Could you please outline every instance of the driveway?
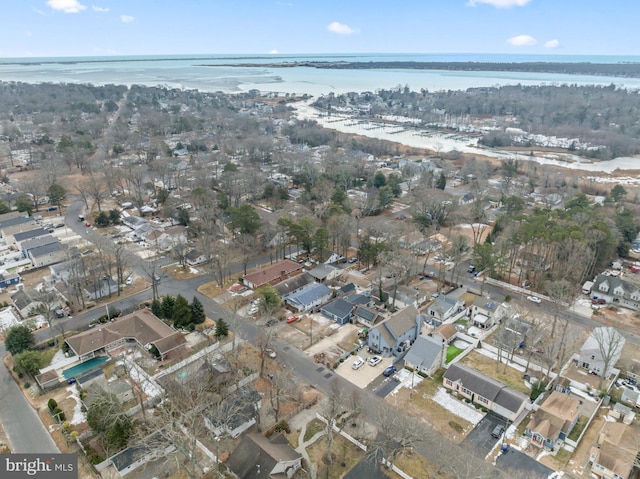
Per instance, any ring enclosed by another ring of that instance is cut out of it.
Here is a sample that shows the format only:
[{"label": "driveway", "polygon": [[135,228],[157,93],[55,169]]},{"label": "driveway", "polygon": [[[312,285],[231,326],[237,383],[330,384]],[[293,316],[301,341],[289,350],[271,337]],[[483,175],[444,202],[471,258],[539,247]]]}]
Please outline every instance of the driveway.
[{"label": "driveway", "polygon": [[504,472],[515,477],[525,477],[533,479],[548,479],[555,471],[537,461],[533,458],[515,449],[509,448],[508,452],[499,454],[496,461],[496,466]]},{"label": "driveway", "polygon": [[487,413],[484,417],[467,436],[462,442],[462,447],[470,447],[474,449],[480,457],[485,457],[493,448],[500,439],[493,438],[491,435],[492,430],[498,425],[506,425],[505,419],[492,413]]},{"label": "driveway", "polygon": [[[381,362],[376,366],[370,366],[368,362],[369,358],[373,355],[366,352],[366,348],[364,348],[359,351],[359,356],[351,356],[344,361],[336,370],[336,373],[348,380],[352,383],[360,388],[364,388],[377,378],[382,376],[384,369],[388,366],[392,364],[394,358],[383,358]],[[352,366],[357,357],[362,358],[365,362],[365,364],[355,371]]]}]

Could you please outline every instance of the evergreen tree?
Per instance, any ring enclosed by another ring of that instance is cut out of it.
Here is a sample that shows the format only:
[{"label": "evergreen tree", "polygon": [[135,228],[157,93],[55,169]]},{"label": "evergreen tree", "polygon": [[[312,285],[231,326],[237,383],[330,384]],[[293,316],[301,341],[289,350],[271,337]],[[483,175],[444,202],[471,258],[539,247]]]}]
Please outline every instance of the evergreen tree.
[{"label": "evergreen tree", "polygon": [[446,184],[446,178],[443,172],[442,174],[441,172],[440,176],[436,182],[435,188],[442,190],[445,190]]},{"label": "evergreen tree", "polygon": [[5,344],[6,348],[13,356],[25,350],[30,348],[34,343],[34,337],[32,332],[27,326],[19,325],[10,328],[5,336]]},{"label": "evergreen tree", "polygon": [[161,312],[161,317],[167,319],[173,319],[173,310],[175,302],[175,298],[170,295],[167,295],[162,298]]},{"label": "evergreen tree", "polygon": [[198,298],[194,296],[191,305],[191,321],[195,324],[201,324],[205,322],[206,317],[202,303],[198,299]]},{"label": "evergreen tree", "polygon": [[218,318],[216,321],[215,331],[215,335],[216,339],[219,339],[223,337],[227,337],[229,333],[229,329],[228,325],[224,320],[223,318]]},{"label": "evergreen tree", "polygon": [[174,305],[173,306],[171,319],[173,320],[174,327],[179,328],[183,327],[187,327],[192,321],[191,311],[191,307],[186,299],[182,295],[178,295],[175,299]]},{"label": "evergreen tree", "polygon": [[158,317],[162,317],[163,315],[162,304],[160,300],[156,299],[154,299],[151,304],[151,309],[150,307],[152,314],[153,314]]}]

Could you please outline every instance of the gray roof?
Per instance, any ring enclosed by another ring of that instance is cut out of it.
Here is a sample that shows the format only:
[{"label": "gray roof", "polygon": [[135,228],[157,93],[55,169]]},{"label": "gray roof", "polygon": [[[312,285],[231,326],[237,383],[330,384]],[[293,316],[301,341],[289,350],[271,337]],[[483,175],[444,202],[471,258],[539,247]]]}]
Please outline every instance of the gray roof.
[{"label": "gray roof", "polygon": [[457,363],[453,363],[446,371],[444,378],[454,382],[458,382],[465,388],[495,403],[512,412],[518,411],[523,403],[528,400],[528,396],[509,388],[503,383],[464,365]]},{"label": "gray roof", "polygon": [[[302,457],[288,443],[286,439],[281,434],[268,438],[260,434],[248,434],[243,437],[241,441],[230,456],[227,462],[228,467],[236,474],[239,479],[255,479],[268,478],[270,473],[278,462],[284,461],[288,462],[293,461]],[[283,473],[281,477],[287,477]]]},{"label": "gray roof", "polygon": [[328,304],[321,308],[321,311],[326,312],[330,314],[339,318],[344,318],[348,316],[352,311],[355,306],[351,303],[341,298],[339,298],[334,301]]},{"label": "gray roof", "polygon": [[2,229],[30,222],[34,222],[35,224],[35,220],[31,217],[19,216],[20,217],[10,218],[0,222],[0,229]]},{"label": "gray roof", "polygon": [[14,236],[15,241],[19,243],[19,242],[38,237],[48,234],[48,230],[38,227],[37,228],[30,230],[18,233],[17,232]]},{"label": "gray roof", "polygon": [[416,319],[419,314],[417,309],[413,306],[409,306],[391,316],[388,320],[384,322],[384,325],[392,331],[395,337],[398,337],[412,327],[416,327]]},{"label": "gray roof", "polygon": [[277,284],[274,288],[277,290],[281,297],[283,297],[307,285],[314,281],[313,277],[307,273],[304,273],[299,275],[289,278]]},{"label": "gray roof", "polygon": [[495,312],[496,309],[499,303],[498,302],[489,300],[483,297],[477,297],[473,302],[473,306],[479,307],[484,309],[488,311]]},{"label": "gray roof", "polygon": [[362,294],[351,294],[353,295],[346,296],[344,299],[348,302],[354,305],[367,305],[371,302],[371,298],[369,296]]},{"label": "gray roof", "polygon": [[58,238],[56,238],[51,235],[46,235],[39,237],[35,238],[26,240],[21,242],[20,247],[22,251],[26,252],[42,246],[50,244],[59,242]]},{"label": "gray roof", "polygon": [[347,294],[352,292],[356,290],[356,287],[354,283],[349,283],[343,286],[338,290],[338,294]]},{"label": "gray roof", "polygon": [[418,365],[422,364],[425,367],[431,367],[442,352],[443,346],[441,342],[433,337],[420,335],[416,340],[405,357],[405,362],[414,365]]},{"label": "gray roof", "polygon": [[33,301],[29,293],[24,290],[19,290],[10,297],[17,309],[21,310],[30,305]]},{"label": "gray roof", "polygon": [[34,258],[51,254],[59,251],[63,249],[63,245],[59,242],[55,242],[57,243],[52,243],[37,247],[30,250],[30,255]]},{"label": "gray roof", "polygon": [[435,301],[429,308],[430,311],[434,311],[441,315],[445,313],[458,304],[459,302],[458,300],[442,295],[437,297]]},{"label": "gray roof", "polygon": [[639,402],[640,400],[640,392],[630,389],[625,387],[622,393],[621,397],[621,401],[626,402],[634,403],[635,404]]},{"label": "gray roof", "polygon": [[376,311],[372,309],[368,308],[364,306],[358,305],[354,314],[366,321],[371,322],[372,322],[379,313]]},{"label": "gray roof", "polygon": [[304,287],[300,290],[292,294],[287,298],[287,302],[303,306],[311,304],[324,296],[332,294],[326,285],[317,283],[313,283]]},{"label": "gray roof", "polygon": [[323,280],[327,278],[331,273],[337,269],[337,268],[327,264],[321,264],[309,271],[309,274],[318,280]]},{"label": "gray roof", "polygon": [[[614,294],[612,291],[620,286],[623,288],[623,293],[622,297],[627,300],[631,299],[631,295],[638,292],[640,288],[638,285],[624,280],[618,277],[599,274],[595,279],[591,292],[596,295],[600,293],[606,294],[612,296],[619,296]],[[600,287],[603,283],[607,283],[609,287],[608,292],[600,291]]]}]

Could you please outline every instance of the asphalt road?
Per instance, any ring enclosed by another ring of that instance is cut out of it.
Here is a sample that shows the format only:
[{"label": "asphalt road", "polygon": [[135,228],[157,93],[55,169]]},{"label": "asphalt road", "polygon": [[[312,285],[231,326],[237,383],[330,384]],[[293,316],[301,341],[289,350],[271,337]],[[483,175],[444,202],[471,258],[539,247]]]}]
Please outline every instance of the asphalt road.
[{"label": "asphalt road", "polygon": [[[36,412],[29,403],[7,369],[0,364],[0,421],[9,440],[12,451],[18,453],[56,453],[60,452]],[[6,351],[3,342],[0,346],[0,356],[4,357]]]}]

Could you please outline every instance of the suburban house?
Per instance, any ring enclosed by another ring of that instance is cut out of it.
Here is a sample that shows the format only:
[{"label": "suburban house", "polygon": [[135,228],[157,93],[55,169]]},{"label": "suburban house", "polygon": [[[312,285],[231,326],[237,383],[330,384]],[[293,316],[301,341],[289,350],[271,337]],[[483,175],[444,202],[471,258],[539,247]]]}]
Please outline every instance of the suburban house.
[{"label": "suburban house", "polygon": [[112,294],[117,293],[119,288],[117,283],[111,278],[105,279],[99,279],[87,285],[83,288],[85,294],[88,299],[95,301],[105,297],[108,297]]},{"label": "suburban house", "polygon": [[640,310],[640,287],[633,283],[624,280],[619,277],[600,274],[595,278],[593,287],[591,289],[591,297],[594,299],[603,299],[608,303],[612,303],[634,310]]},{"label": "suburban house", "polygon": [[329,301],[332,296],[331,290],[326,285],[319,283],[312,283],[289,295],[285,298],[283,298],[286,304],[292,308],[300,312],[310,311],[319,306]]},{"label": "suburban house", "polygon": [[38,226],[33,229],[19,233],[17,233],[12,237],[13,241],[13,244],[18,244],[24,241],[37,238],[43,236],[50,234],[48,230]]},{"label": "suburban house", "polygon": [[[616,364],[620,358],[625,342],[625,338],[612,327],[596,327],[591,333],[581,348],[577,364],[579,367],[592,371],[605,378],[609,377],[615,368]],[[609,358],[606,372],[605,369],[605,358]]]},{"label": "suburban house", "polygon": [[456,337],[458,332],[456,328],[453,324],[448,323],[446,324],[442,324],[433,330],[429,335],[436,339],[440,342],[445,342],[448,346]]},{"label": "suburban house", "polygon": [[31,290],[20,289],[10,297],[12,303],[19,316],[24,319],[37,313],[35,312],[44,304],[37,299],[39,295],[37,291]]},{"label": "suburban house", "polygon": [[343,270],[329,264],[320,264],[308,272],[314,279],[315,281],[323,283],[330,281],[338,277],[342,274]]},{"label": "suburban house", "polygon": [[121,219],[122,223],[124,224],[133,230],[145,225],[150,225],[146,219],[137,216],[129,215],[123,215]]},{"label": "suburban house", "polygon": [[29,257],[29,251],[42,246],[50,244],[59,242],[58,238],[56,238],[49,234],[42,236],[21,241],[19,244],[19,248],[22,252],[25,258]]},{"label": "suburban house", "polygon": [[[417,308],[424,304],[427,300],[427,295],[424,291],[404,285],[396,285],[394,294],[394,288],[390,288],[384,292],[388,295],[387,304],[393,304],[396,308],[401,309],[411,305]],[[394,301],[394,297],[395,295],[395,303]]]},{"label": "suburban house", "polygon": [[514,421],[518,415],[522,412],[529,400],[527,396],[506,386],[501,382],[459,363],[453,363],[449,367],[443,377],[443,385],[448,389],[455,391],[460,395],[510,421]]},{"label": "suburban house", "polygon": [[133,345],[145,350],[150,347],[155,346],[161,359],[171,352],[182,346],[185,341],[183,335],[171,328],[145,308],[125,316],[116,319],[112,322],[103,324],[66,339],[66,343],[81,360],[93,357],[100,352],[106,352],[124,345]]},{"label": "suburban house", "polygon": [[261,434],[252,433],[245,435],[229,457],[226,464],[238,479],[290,479],[302,466],[302,456],[291,447],[285,437],[281,433],[268,438]]},{"label": "suburban house", "polygon": [[115,472],[110,472],[108,477],[123,478],[140,468],[144,469],[146,465],[155,461],[160,457],[163,462],[167,456],[176,449],[167,436],[169,436],[161,431],[157,431],[141,440],[140,442],[125,449],[115,454],[108,459],[108,462]]},{"label": "suburban house", "polygon": [[501,308],[500,304],[494,301],[489,300],[483,297],[478,297],[473,302],[470,308],[471,318],[474,326],[484,330],[490,328],[495,324],[496,316],[500,314],[499,311]]},{"label": "suburban house", "polygon": [[640,392],[625,387],[623,389],[620,401],[626,404],[633,406],[640,406]]},{"label": "suburban house", "polygon": [[622,423],[605,421],[597,439],[597,444],[591,448],[589,460],[591,464],[591,471],[592,475],[600,479],[629,479],[632,475],[636,463],[636,459],[639,452],[639,448],[637,434],[633,427]]},{"label": "suburban house", "polygon": [[257,419],[261,405],[262,396],[254,388],[243,388],[234,393],[232,397],[227,398],[224,402],[214,407],[210,414],[205,413],[204,422],[206,427],[213,432],[216,436],[227,435],[233,438],[237,437],[252,426],[257,423]]},{"label": "suburban house", "polygon": [[325,316],[341,325],[350,322],[353,310],[356,307],[352,303],[343,298],[339,298],[331,302],[320,308],[320,312]]},{"label": "suburban house", "polygon": [[195,266],[207,262],[208,258],[206,254],[194,249],[185,254],[185,258],[186,262],[191,266]]},{"label": "suburban house", "polygon": [[19,274],[15,273],[4,274],[0,273],[0,289],[3,289],[8,287],[12,285],[18,284],[20,282],[21,278]]},{"label": "suburban house", "polygon": [[31,230],[37,227],[34,217],[18,216],[1,221],[0,222],[0,231],[7,244],[16,243],[14,238],[15,234]]},{"label": "suburban house", "polygon": [[145,242],[155,247],[159,251],[166,251],[181,243],[186,243],[187,239],[186,228],[183,226],[174,226],[163,230],[151,230],[143,234],[139,234],[140,237],[143,237]]},{"label": "suburban house", "polygon": [[405,365],[417,372],[421,372],[429,376],[431,376],[442,366],[446,349],[446,343],[432,337],[419,335],[418,337],[405,356]]},{"label": "suburban house", "polygon": [[385,356],[397,355],[405,351],[416,339],[420,333],[421,323],[420,315],[415,307],[410,306],[394,314],[384,321],[369,330],[368,343],[369,348],[376,352]]},{"label": "suburban house", "polygon": [[[122,403],[124,403],[134,398],[134,394],[132,386],[124,379],[120,379],[115,381],[107,381],[103,374],[98,376],[97,380],[92,382],[89,386],[83,385],[83,387],[88,393],[82,401],[83,405],[88,409],[100,395],[105,393],[113,395]],[[97,370],[101,373],[103,371]]]},{"label": "suburban house", "polygon": [[280,296],[280,297],[284,297],[290,294],[294,293],[302,288],[307,285],[314,282],[314,278],[306,272],[280,282],[274,286],[276,290]]},{"label": "suburban house", "polygon": [[272,265],[266,267],[256,272],[245,275],[242,279],[245,286],[251,289],[257,289],[267,284],[275,285],[276,284],[289,279],[299,274],[303,271],[303,266],[296,262],[288,259],[284,259]]},{"label": "suburban house", "polygon": [[385,317],[374,308],[361,305],[358,305],[353,312],[353,322],[364,325],[365,326],[371,328],[375,326],[383,320]]},{"label": "suburban house", "polygon": [[464,302],[461,300],[442,295],[441,295],[436,298],[434,302],[427,307],[427,314],[441,322],[445,321],[460,311],[464,308]]},{"label": "suburban house", "polygon": [[65,247],[58,241],[58,242],[48,244],[31,249],[28,252],[28,256],[34,267],[38,268],[39,267],[48,266],[52,264],[60,262],[65,259],[67,251]]},{"label": "suburban house", "polygon": [[567,437],[571,432],[577,422],[580,415],[579,410],[579,400],[570,395],[556,391],[552,391],[550,395],[544,400],[527,425],[524,434],[530,438],[533,445],[549,449],[553,449],[559,446]]}]

